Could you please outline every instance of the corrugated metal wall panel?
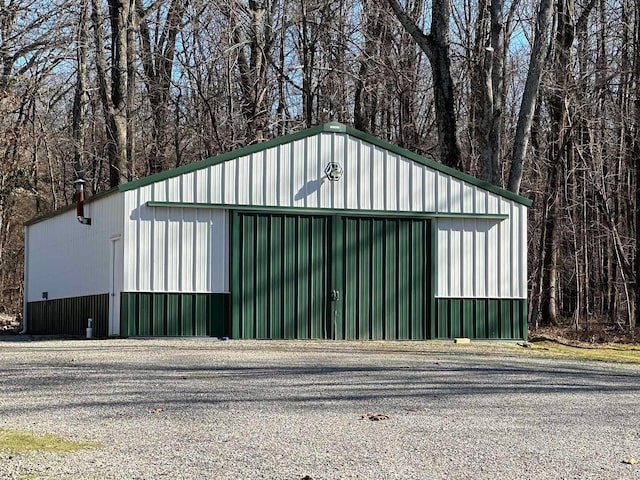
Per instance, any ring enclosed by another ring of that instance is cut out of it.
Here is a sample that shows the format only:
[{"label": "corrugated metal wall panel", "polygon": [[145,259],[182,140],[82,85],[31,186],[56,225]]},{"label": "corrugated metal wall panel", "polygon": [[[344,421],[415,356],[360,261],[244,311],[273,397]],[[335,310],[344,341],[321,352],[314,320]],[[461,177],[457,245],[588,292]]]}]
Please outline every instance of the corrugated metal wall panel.
[{"label": "corrugated metal wall panel", "polygon": [[[155,191],[141,194],[140,201],[207,202],[237,205],[271,206],[275,207],[342,208],[357,210],[405,211],[451,213],[499,213],[499,197],[441,172],[435,171],[401,156],[345,134],[335,133],[323,133],[309,137],[205,168],[199,171],[157,182]],[[330,182],[324,176],[324,168],[329,161],[337,161],[344,167],[344,177],[338,182]],[[313,188],[304,188],[309,183]]]},{"label": "corrugated metal wall panel", "polygon": [[462,252],[463,258],[468,259],[465,263],[462,263],[461,276],[461,296],[465,298],[476,297],[476,292],[477,278],[475,268],[475,258],[482,255],[476,252],[476,239],[477,233],[475,220],[467,220],[464,224],[463,229],[461,233],[462,237]]},{"label": "corrugated metal wall panel", "polygon": [[125,292],[122,296],[121,309],[121,325],[120,330],[122,336],[213,336],[222,337],[226,328],[228,294],[208,293],[181,294],[175,293]]},{"label": "corrugated metal wall panel", "polygon": [[32,302],[27,303],[27,311],[28,319],[27,326],[29,334],[40,335],[72,335],[85,336],[89,318],[93,318],[93,336],[98,337],[106,337],[108,333],[109,307],[109,298],[108,294],[93,295]]},{"label": "corrugated metal wall panel", "polygon": [[489,246],[487,243],[487,233],[490,226],[487,222],[480,221],[476,221],[475,226],[476,230],[473,234],[474,246],[475,250],[472,261],[474,276],[473,284],[474,290],[474,296],[479,297],[487,297],[487,250]]},{"label": "corrugated metal wall panel", "polygon": [[93,219],[90,226],[80,224],[73,209],[41,222],[27,226],[26,246],[25,293],[27,302],[36,302],[42,299],[43,292],[47,292],[49,300],[103,294],[110,291],[111,271],[111,238],[123,233],[123,193],[113,193],[89,202],[85,206],[85,216]]},{"label": "corrugated metal wall panel", "polygon": [[[228,244],[228,212],[224,210],[210,209],[203,210],[184,208],[148,208],[144,207],[132,211],[133,220],[126,222],[125,237],[125,278],[123,290],[128,291],[163,292],[228,292],[227,258]],[[130,206],[138,201],[145,202],[151,195],[150,191],[141,192],[135,190],[124,194],[133,197],[126,200]]]},{"label": "corrugated metal wall panel", "polygon": [[[512,264],[513,262],[511,244],[511,220],[507,219],[497,224],[499,232],[499,281],[497,286],[499,298],[508,298],[511,296],[512,282]],[[500,198],[500,213],[508,214],[510,209],[510,202],[504,202]]]},{"label": "corrugated metal wall panel", "polygon": [[435,337],[442,339],[460,337],[480,339],[522,339],[527,337],[527,299],[475,299],[453,298],[439,298],[436,302],[436,328]]},{"label": "corrugated metal wall panel", "polygon": [[[513,215],[510,219],[502,221],[438,220],[437,250],[438,272],[437,295],[455,297],[522,298],[526,296],[526,215],[526,207],[441,172],[409,160],[402,156],[346,134],[325,132],[205,168],[181,177],[158,181],[152,189],[140,188],[138,197],[128,202],[125,210],[128,220],[126,246],[129,273],[125,277],[125,289],[130,290],[158,289],[161,280],[155,281],[156,276],[135,278],[136,267],[146,275],[159,258],[145,251],[138,252],[133,248],[140,241],[148,246],[147,236],[157,236],[148,226],[136,225],[154,217],[154,209],[143,204],[149,200],[179,202],[203,201],[231,205],[389,211],[402,211],[473,214],[477,213]],[[185,278],[190,258],[187,252],[186,258],[170,257],[175,265],[165,267],[165,272],[156,272],[159,279],[165,279],[164,290],[178,288],[175,279],[188,290],[199,290],[204,273],[198,271],[194,278]],[[170,226],[170,232],[158,232],[164,239],[158,240],[157,248],[167,248],[201,237],[200,233],[173,230],[179,226]],[[344,168],[343,178],[337,182],[330,182],[324,177],[323,170],[328,161],[338,161]],[[207,282],[214,285],[217,279],[211,278]],[[199,268],[210,264],[203,260]],[[158,216],[155,221],[166,221]]]},{"label": "corrugated metal wall panel", "polygon": [[463,274],[462,270],[466,268],[470,259],[463,258],[462,239],[462,234],[466,220],[460,222],[459,228],[455,228],[457,222],[451,219],[448,224],[454,226],[448,230],[449,240],[449,253],[444,257],[447,261],[446,269],[449,271],[449,281],[448,290],[449,296],[454,296],[458,297],[462,296],[462,284]]},{"label": "corrugated metal wall panel", "polygon": [[238,213],[233,216],[233,265],[231,302],[232,326],[232,338],[293,338],[297,339],[324,338],[327,313],[326,295],[328,290],[326,267],[328,221],[326,217],[257,214],[253,213]]},{"label": "corrugated metal wall panel", "polygon": [[528,212],[527,207],[521,206],[523,207],[518,207],[521,213],[521,218],[519,223],[516,227],[519,231],[517,246],[518,244],[518,256],[520,264],[519,290],[517,293],[517,298],[527,298],[528,291],[527,284],[528,247],[527,242],[527,234]]},{"label": "corrugated metal wall panel", "polygon": [[378,340],[383,339],[428,339],[428,328],[430,289],[430,226],[428,220],[343,217],[335,217],[333,223],[331,268],[332,272],[332,288],[341,292],[339,301],[331,303],[333,338],[342,339]]},{"label": "corrugated metal wall panel", "polygon": [[[276,214],[238,213],[233,216],[232,338],[303,338],[370,339],[425,339],[429,334],[430,272],[429,268],[431,228],[428,220],[280,215]],[[332,289],[338,292],[338,299],[330,299]]]},{"label": "corrugated metal wall panel", "polygon": [[526,246],[523,238],[519,233],[522,208],[506,204],[509,209],[513,208],[515,220],[494,220],[479,218],[459,218],[437,219],[437,268],[438,276],[436,297],[476,298],[526,298],[526,288],[525,269],[522,263],[522,256],[526,256]]},{"label": "corrugated metal wall panel", "polygon": [[449,177],[441,172],[436,172],[435,184],[433,186],[436,190],[436,212],[440,213],[453,211],[451,207],[451,182],[449,181]]}]

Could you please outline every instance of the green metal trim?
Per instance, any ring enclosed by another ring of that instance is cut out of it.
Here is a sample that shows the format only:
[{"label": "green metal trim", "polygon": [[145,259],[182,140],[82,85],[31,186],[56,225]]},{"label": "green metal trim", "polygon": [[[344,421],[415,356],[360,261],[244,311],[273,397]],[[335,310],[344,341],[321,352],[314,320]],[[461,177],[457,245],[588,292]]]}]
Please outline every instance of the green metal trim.
[{"label": "green metal trim", "polygon": [[215,165],[244,156],[261,152],[267,149],[309,137],[324,132],[343,133],[367,142],[402,156],[418,163],[466,182],[528,207],[532,205],[531,200],[488,183],[419,155],[370,135],[337,122],[326,124],[310,128],[265,142],[247,146],[224,154],[169,170],[134,181],[122,184],[118,187],[119,191],[127,191]]},{"label": "green metal trim", "polygon": [[504,220],[509,218],[509,214],[496,214],[474,213],[427,213],[425,217],[434,219],[445,218],[462,218],[460,219],[469,218],[475,218],[489,220]]},{"label": "green metal trim", "polygon": [[239,338],[241,333],[237,319],[241,318],[241,306],[239,301],[235,301],[240,297],[233,296],[233,292],[239,291],[241,287],[240,280],[240,258],[238,254],[241,249],[239,248],[240,236],[240,230],[239,226],[240,219],[237,211],[233,211],[229,216],[230,248],[229,247],[230,263],[230,271],[229,273],[231,294],[230,309],[231,323],[230,334],[231,338]]},{"label": "green metal trim", "polygon": [[120,330],[122,336],[214,336],[219,337],[225,335],[225,329],[227,314],[228,294],[220,293],[179,293],[157,292],[122,292],[121,297],[121,323]]},{"label": "green metal trim", "polygon": [[127,191],[142,187],[160,181],[175,177],[215,165],[234,159],[264,151],[268,149],[309,137],[327,131],[334,131],[333,129],[329,130],[331,124],[327,124],[314,127],[291,134],[275,138],[269,141],[255,144],[243,147],[220,155],[165,171],[130,182],[122,184],[118,186],[119,191]]},{"label": "green metal trim", "polygon": [[109,305],[109,294],[101,294],[39,301],[27,303],[27,330],[29,334],[42,335],[63,335],[86,336],[87,321],[89,317],[93,319],[93,333],[95,337],[108,337]]},{"label": "green metal trim", "polygon": [[429,229],[430,239],[430,257],[429,262],[430,266],[429,285],[429,295],[428,299],[429,303],[428,308],[429,309],[427,338],[433,339],[437,337],[438,328],[436,306],[436,299],[435,295],[438,275],[437,266],[438,266],[437,255],[437,236],[438,232],[436,222],[431,221]]},{"label": "green metal trim", "polygon": [[[75,203],[72,204],[62,207],[56,210],[39,215],[32,218],[24,223],[24,226],[30,226],[39,223],[43,221],[57,216],[63,213],[77,209]],[[100,192],[87,198],[84,203],[86,205],[92,202],[116,193],[118,193],[118,188],[115,187],[108,190]]]},{"label": "green metal trim", "polygon": [[342,209],[307,208],[272,206],[234,205],[213,203],[185,202],[147,201],[146,206],[153,208],[183,208],[206,209],[221,209],[251,212],[263,212],[287,214],[323,215],[333,215],[337,214],[342,215],[368,217],[377,216],[389,217],[390,213],[395,217],[420,218],[438,219],[439,218],[473,218],[491,220],[504,220],[509,218],[508,214],[463,213],[439,213],[429,212],[395,211]]},{"label": "green metal trim", "polygon": [[446,174],[511,200],[529,207],[532,205],[532,200],[501,188],[454,169],[412,152],[403,148],[347,126],[345,130],[347,134],[407,158],[428,167]]}]

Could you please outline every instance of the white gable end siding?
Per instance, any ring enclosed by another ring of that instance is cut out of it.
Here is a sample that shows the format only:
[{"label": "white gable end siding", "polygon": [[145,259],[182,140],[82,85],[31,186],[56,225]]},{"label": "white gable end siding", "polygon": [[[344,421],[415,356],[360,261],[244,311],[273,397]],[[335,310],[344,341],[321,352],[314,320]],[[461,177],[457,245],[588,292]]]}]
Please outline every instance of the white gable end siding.
[{"label": "white gable end siding", "polygon": [[[500,196],[430,168],[346,134],[322,133],[263,151],[156,182],[141,189],[152,188],[144,197],[154,201],[193,202],[232,205],[337,209],[446,213],[500,213]],[[344,176],[339,182],[331,182],[324,176],[324,168],[329,161],[338,161],[344,167]]]},{"label": "white gable end siding", "polygon": [[[508,220],[466,219],[437,219],[437,226],[437,272],[436,295],[440,297],[473,298],[526,298],[525,264],[526,260],[526,207],[478,187],[347,134],[325,132],[207,167],[125,192],[126,227],[125,291],[228,291],[227,265],[228,251],[228,218],[223,211],[148,207],[146,201],[193,202],[237,206],[254,206],[388,211],[393,212],[487,214],[509,214]],[[324,169],[329,161],[338,161],[345,172],[340,182],[330,182],[324,175]]]},{"label": "white gable end siding", "polygon": [[112,238],[122,234],[123,224],[122,212],[124,195],[115,193],[87,203],[84,209],[85,216],[92,219],[92,226],[81,225],[77,220],[75,210],[69,210],[54,217],[27,226],[27,246],[25,289],[27,302],[42,301],[42,292],[48,292],[48,300],[108,293],[110,291]]}]

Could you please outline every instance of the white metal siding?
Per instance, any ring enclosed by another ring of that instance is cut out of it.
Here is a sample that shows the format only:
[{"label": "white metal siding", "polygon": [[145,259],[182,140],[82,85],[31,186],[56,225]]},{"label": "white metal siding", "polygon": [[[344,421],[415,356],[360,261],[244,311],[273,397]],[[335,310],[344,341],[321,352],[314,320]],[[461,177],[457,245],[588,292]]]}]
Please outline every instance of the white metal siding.
[{"label": "white metal siding", "polygon": [[[415,212],[482,214],[508,214],[508,220],[467,219],[437,219],[437,297],[526,298],[526,207],[478,187],[347,134],[327,132],[295,141],[126,192],[125,214],[130,219],[125,226],[125,291],[228,291],[226,272],[228,232],[228,220],[223,211],[182,208],[147,208],[146,201],[195,202],[231,205]],[[344,169],[343,179],[331,183],[322,172],[329,161],[338,161]]]},{"label": "white metal siding", "polygon": [[[126,222],[124,240],[125,246],[124,291],[165,292],[228,292],[227,266],[228,262],[228,216],[226,211],[217,209],[155,208],[147,207],[144,203],[152,198],[153,194],[164,190],[155,184],[125,193],[125,210],[130,213]],[[183,185],[202,185],[195,176],[184,176]],[[192,187],[188,192],[195,192]]]},{"label": "white metal siding", "polygon": [[502,213],[509,213],[510,218],[505,220],[494,220],[479,218],[454,218],[438,219],[436,228],[437,256],[437,297],[470,298],[526,298],[527,293],[526,276],[526,233],[523,229],[526,224],[526,207],[507,200],[500,199]]},{"label": "white metal siding", "polygon": [[[156,201],[194,202],[235,205],[339,209],[454,213],[504,213],[504,202],[513,203],[499,196],[441,172],[434,170],[347,134],[327,132],[295,141],[179,176],[159,181],[152,186],[141,187],[145,199]],[[344,167],[344,176],[339,182],[330,182],[322,172],[329,161],[338,161]]]},{"label": "white metal siding", "polygon": [[122,234],[123,222],[123,194],[115,193],[85,204],[85,215],[92,220],[91,226],[81,225],[77,220],[75,210],[70,210],[51,218],[26,227],[28,231],[26,248],[25,287],[27,302],[41,301],[43,292],[48,292],[48,298],[53,299],[110,293],[111,283],[111,238]]}]

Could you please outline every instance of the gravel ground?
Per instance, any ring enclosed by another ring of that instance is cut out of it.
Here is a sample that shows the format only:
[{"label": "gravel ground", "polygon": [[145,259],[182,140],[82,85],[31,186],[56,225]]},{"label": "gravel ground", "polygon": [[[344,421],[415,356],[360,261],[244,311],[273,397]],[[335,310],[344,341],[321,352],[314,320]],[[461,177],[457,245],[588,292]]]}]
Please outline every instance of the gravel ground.
[{"label": "gravel ground", "polygon": [[[387,343],[238,341],[219,342],[214,339],[55,341],[0,342],[0,428],[59,435],[70,440],[101,443],[102,447],[63,454],[36,452],[21,454],[0,451],[0,479],[295,479],[482,479],[640,479],[640,466],[621,463],[626,456],[640,458],[640,366],[577,362],[529,356],[504,346],[478,344],[470,347],[428,342]],[[368,413],[389,415],[388,419],[373,421],[362,417]]]}]

